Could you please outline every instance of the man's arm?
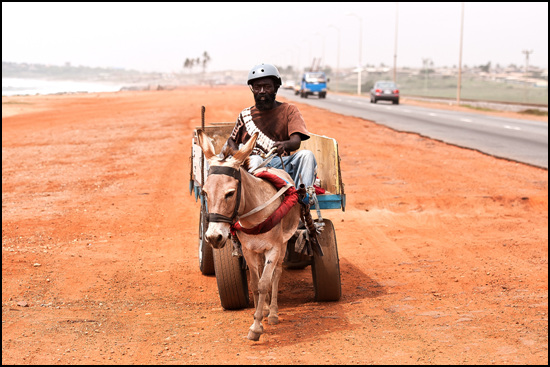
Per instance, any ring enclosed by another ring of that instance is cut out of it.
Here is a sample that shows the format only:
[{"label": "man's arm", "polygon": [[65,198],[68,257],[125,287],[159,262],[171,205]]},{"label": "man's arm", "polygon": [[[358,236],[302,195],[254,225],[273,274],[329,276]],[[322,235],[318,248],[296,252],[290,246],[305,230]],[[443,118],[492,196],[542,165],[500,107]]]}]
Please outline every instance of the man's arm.
[{"label": "man's arm", "polygon": [[277,149],[277,154],[281,156],[283,156],[285,152],[289,154],[293,151],[298,150],[301,144],[301,138],[300,134],[296,133],[295,133],[291,135],[289,140],[283,141],[278,141],[274,143],[274,147],[278,148]]}]

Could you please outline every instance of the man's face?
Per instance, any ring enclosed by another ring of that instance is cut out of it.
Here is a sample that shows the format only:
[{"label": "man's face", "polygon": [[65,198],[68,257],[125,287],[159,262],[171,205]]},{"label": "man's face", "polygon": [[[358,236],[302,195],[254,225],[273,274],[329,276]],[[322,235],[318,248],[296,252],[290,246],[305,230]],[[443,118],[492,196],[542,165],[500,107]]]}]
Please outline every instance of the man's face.
[{"label": "man's face", "polygon": [[272,108],[276,97],[276,91],[275,84],[272,78],[266,77],[254,81],[251,85],[254,96],[255,104],[258,109],[262,111],[264,110],[268,110]]}]

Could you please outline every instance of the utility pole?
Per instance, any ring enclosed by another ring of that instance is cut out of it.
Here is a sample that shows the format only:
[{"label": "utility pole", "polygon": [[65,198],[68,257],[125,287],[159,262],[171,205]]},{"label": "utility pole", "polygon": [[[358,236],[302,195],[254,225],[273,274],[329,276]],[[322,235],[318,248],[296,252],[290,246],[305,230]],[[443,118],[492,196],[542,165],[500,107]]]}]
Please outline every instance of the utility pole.
[{"label": "utility pole", "polygon": [[428,66],[431,60],[430,58],[422,58],[423,65],[425,77],[425,83],[424,88],[426,92],[427,90],[428,70]]},{"label": "utility pole", "polygon": [[397,45],[398,25],[398,4],[396,1],[396,14],[395,29],[395,33],[394,52],[394,62],[393,75],[393,79],[394,83],[397,83],[396,76],[396,71],[397,49]]},{"label": "utility pole", "polygon": [[346,15],[351,16],[352,16],[356,17],[359,21],[359,58],[358,63],[359,63],[358,67],[357,94],[361,96],[361,81],[362,61],[361,57],[362,55],[362,18],[354,13],[351,13]]},{"label": "utility pole", "polygon": [[464,3],[462,3],[461,20],[461,26],[460,41],[459,56],[458,73],[457,94],[457,107],[460,106],[461,84],[461,78],[462,58],[462,54],[463,34],[464,12]]},{"label": "utility pole", "polygon": [[526,55],[526,59],[525,74],[527,77],[529,61],[529,56],[532,52],[533,54],[533,50],[529,51],[527,50],[523,50],[522,53],[524,53]]},{"label": "utility pole", "polygon": [[329,24],[329,28],[334,28],[336,29],[338,33],[337,46],[337,57],[336,76],[336,89],[339,93],[339,75],[340,55],[340,29],[337,27],[331,24],[330,26]]},{"label": "utility pole", "polygon": [[527,81],[528,75],[529,56],[532,52],[533,54],[533,50],[529,51],[527,50],[523,50],[522,53],[524,53],[526,57],[525,70],[525,74],[524,79],[525,77],[524,84],[524,102],[527,102],[527,91],[528,79]]}]

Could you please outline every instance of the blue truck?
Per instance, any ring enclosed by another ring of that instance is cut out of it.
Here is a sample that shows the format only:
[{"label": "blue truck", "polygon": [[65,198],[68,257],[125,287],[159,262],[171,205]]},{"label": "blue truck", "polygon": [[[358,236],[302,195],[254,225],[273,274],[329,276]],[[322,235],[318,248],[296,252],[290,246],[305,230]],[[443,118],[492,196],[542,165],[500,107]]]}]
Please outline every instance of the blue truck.
[{"label": "blue truck", "polygon": [[327,83],[329,80],[326,76],[324,72],[320,71],[316,71],[314,72],[305,72],[302,77],[299,91],[297,91],[301,98],[306,98],[310,95],[316,95],[320,98],[326,98],[327,88]]}]

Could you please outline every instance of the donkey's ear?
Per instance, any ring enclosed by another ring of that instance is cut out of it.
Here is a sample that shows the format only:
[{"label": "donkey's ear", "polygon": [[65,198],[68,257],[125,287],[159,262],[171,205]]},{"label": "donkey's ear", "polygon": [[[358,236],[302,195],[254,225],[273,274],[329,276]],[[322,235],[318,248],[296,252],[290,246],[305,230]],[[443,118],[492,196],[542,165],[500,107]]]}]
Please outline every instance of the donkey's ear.
[{"label": "donkey's ear", "polygon": [[245,145],[241,147],[241,149],[234,154],[233,159],[237,161],[239,165],[243,163],[245,159],[249,156],[252,151],[254,147],[259,133],[257,132],[252,135],[252,136]]},{"label": "donkey's ear", "polygon": [[201,129],[197,129],[197,133],[198,141],[199,145],[203,151],[207,160],[215,156],[215,149],[211,141],[211,140],[205,132]]}]

